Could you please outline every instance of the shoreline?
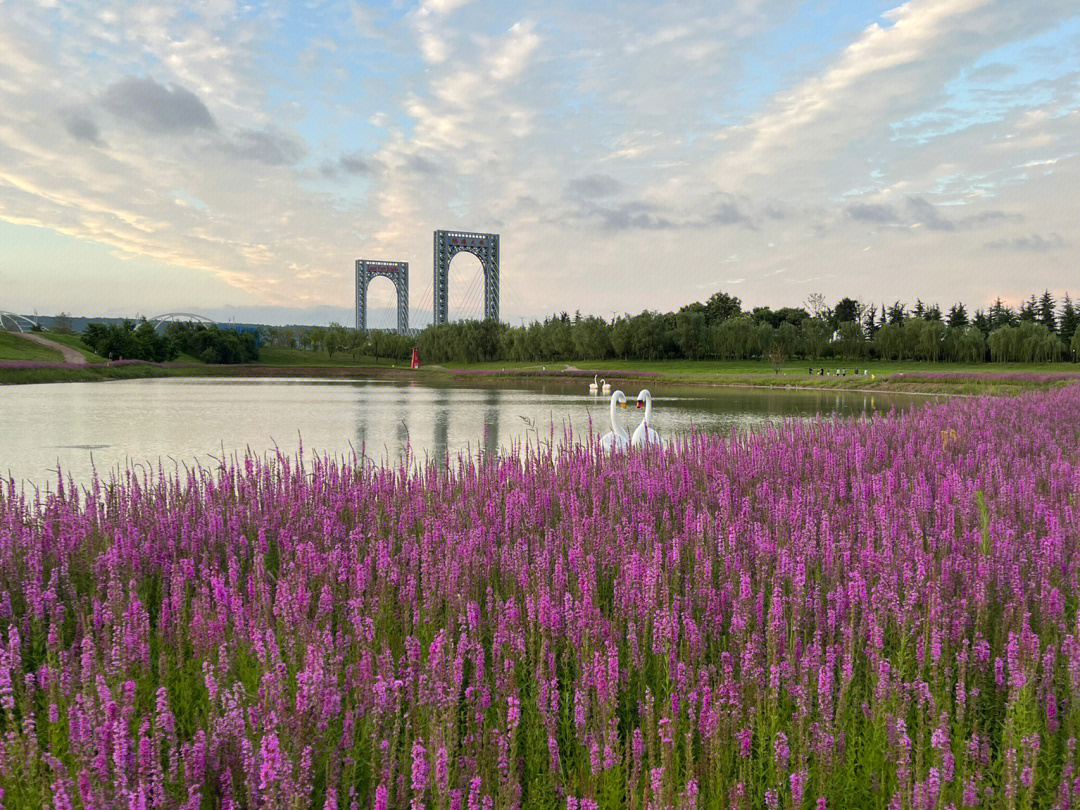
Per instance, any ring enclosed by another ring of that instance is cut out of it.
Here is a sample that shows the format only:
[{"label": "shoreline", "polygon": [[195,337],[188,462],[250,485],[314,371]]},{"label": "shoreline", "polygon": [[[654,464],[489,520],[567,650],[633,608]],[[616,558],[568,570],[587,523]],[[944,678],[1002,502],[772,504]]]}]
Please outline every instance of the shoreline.
[{"label": "shoreline", "polygon": [[189,377],[226,378],[282,378],[344,380],[365,379],[473,383],[521,380],[567,382],[589,379],[599,373],[611,380],[629,380],[667,385],[855,393],[882,393],[930,396],[973,396],[983,394],[1015,394],[1032,389],[1047,390],[1080,381],[1080,375],[1070,369],[1054,374],[1007,371],[957,372],[917,371],[884,375],[872,382],[863,376],[841,377],[809,377],[775,376],[762,373],[759,379],[748,375],[667,373],[663,370],[582,369],[572,366],[562,369],[525,368],[515,369],[467,369],[438,366],[417,370],[384,366],[239,364],[233,365],[156,364],[134,361],[106,364],[0,363],[0,385],[25,385],[70,382],[105,382],[119,380]]}]

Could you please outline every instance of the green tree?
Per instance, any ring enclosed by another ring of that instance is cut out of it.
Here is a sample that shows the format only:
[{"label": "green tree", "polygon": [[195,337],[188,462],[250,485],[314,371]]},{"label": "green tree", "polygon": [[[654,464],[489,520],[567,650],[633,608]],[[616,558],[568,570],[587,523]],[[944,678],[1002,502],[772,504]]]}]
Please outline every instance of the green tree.
[{"label": "green tree", "polygon": [[866,340],[861,328],[856,321],[851,320],[840,323],[837,336],[836,347],[838,354],[843,357],[851,359],[859,359],[864,356],[866,347]]},{"label": "green tree", "polygon": [[810,358],[817,359],[821,357],[831,335],[831,330],[828,323],[824,319],[817,317],[804,319],[801,330],[804,346]]},{"label": "green tree", "polygon": [[350,344],[350,336],[348,330],[341,324],[337,322],[332,322],[325,332],[323,344],[330,359],[332,359],[335,352],[342,351],[348,348]]},{"label": "green tree", "polygon": [[950,307],[947,324],[951,328],[964,327],[968,325],[968,318],[966,309],[963,303],[956,303]]},{"label": "green tree", "polygon": [[940,358],[943,337],[946,330],[945,324],[939,319],[935,320],[925,320],[920,332],[917,345],[917,353],[921,360],[936,361]]},{"label": "green tree", "polygon": [[756,329],[751,318],[745,315],[740,315],[720,322],[714,325],[713,337],[715,353],[723,359],[746,359],[757,352],[757,336]]},{"label": "green tree", "polygon": [[1019,360],[1023,362],[1051,362],[1061,359],[1065,349],[1057,335],[1041,323],[1026,321],[1019,326]]},{"label": "green tree", "polygon": [[860,305],[858,301],[849,297],[845,297],[839,301],[833,311],[833,323],[834,327],[838,327],[842,323],[859,321]]},{"label": "green tree", "polygon": [[1020,322],[1036,322],[1038,318],[1038,303],[1033,293],[1028,300],[1021,305],[1018,315]]},{"label": "green tree", "polygon": [[791,321],[784,320],[777,328],[773,338],[773,347],[778,349],[785,359],[793,356],[797,353],[799,346],[799,330]]},{"label": "green tree", "polygon": [[968,363],[981,363],[985,361],[986,353],[986,339],[982,330],[975,326],[969,326],[964,330],[956,360]]},{"label": "green tree", "polygon": [[1019,328],[1007,325],[998,327],[991,332],[987,338],[987,346],[992,362],[1015,362],[1019,360],[1020,352]]},{"label": "green tree", "polygon": [[900,323],[890,322],[880,327],[874,338],[874,343],[878,356],[886,360],[900,360],[903,354],[903,328]]},{"label": "green tree", "polygon": [[754,344],[753,352],[764,359],[768,357],[771,350],[775,330],[769,323],[764,322],[759,324],[755,327]]},{"label": "green tree", "polygon": [[988,335],[999,328],[1005,326],[1012,326],[1016,321],[1016,317],[1012,310],[1004,304],[999,296],[990,308],[988,313],[989,325]]},{"label": "green tree", "polygon": [[876,319],[877,309],[876,305],[871,304],[866,307],[863,319],[863,330],[868,340],[872,340],[878,329],[880,328]]},{"label": "green tree", "polygon": [[676,337],[680,352],[689,359],[697,359],[701,357],[706,347],[706,332],[707,324],[705,312],[696,310],[683,310],[676,315]]},{"label": "green tree", "polygon": [[921,316],[917,317],[906,319],[902,326],[902,334],[903,358],[913,360],[918,358],[919,354],[919,347],[926,322]]},{"label": "green tree", "polygon": [[723,321],[738,316],[742,311],[741,299],[724,292],[717,292],[710,297],[705,305],[707,320],[710,324]]},{"label": "green tree", "polygon": [[1055,315],[1056,302],[1049,290],[1045,290],[1040,299],[1038,307],[1038,322],[1044,326],[1051,332],[1057,332],[1057,321]]},{"label": "green tree", "polygon": [[60,334],[71,335],[76,334],[72,326],[72,322],[70,314],[66,312],[62,312],[56,316],[52,330],[53,331]]},{"label": "green tree", "polygon": [[655,360],[659,355],[661,348],[661,324],[655,313],[645,311],[631,319],[632,332],[630,349],[634,357],[646,360]]},{"label": "green tree", "polygon": [[633,329],[628,318],[624,316],[620,316],[612,326],[611,335],[611,342],[613,351],[616,357],[624,360],[630,356],[631,348],[631,341]]},{"label": "green tree", "polygon": [[1059,326],[1059,334],[1061,339],[1066,346],[1071,345],[1072,340],[1080,324],[1080,313],[1074,305],[1069,295],[1065,294]]}]

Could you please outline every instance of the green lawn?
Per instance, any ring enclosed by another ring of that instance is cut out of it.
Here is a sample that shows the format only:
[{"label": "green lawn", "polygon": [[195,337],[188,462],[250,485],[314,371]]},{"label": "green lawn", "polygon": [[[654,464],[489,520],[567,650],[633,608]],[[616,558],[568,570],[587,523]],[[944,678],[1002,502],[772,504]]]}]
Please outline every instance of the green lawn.
[{"label": "green lawn", "polygon": [[80,353],[91,363],[100,363],[105,362],[105,358],[98,355],[83,341],[80,335],[54,332],[49,331],[42,334],[47,338],[55,342],[63,344],[74,349]]},{"label": "green lawn", "polygon": [[1056,373],[1080,370],[1080,364],[1066,362],[1033,364],[1015,363],[994,363],[974,364],[867,360],[857,361],[833,359],[827,360],[785,362],[777,375],[770,363],[754,360],[739,361],[691,360],[634,361],[618,360],[605,360],[539,363],[497,361],[468,364],[444,363],[447,368],[503,370],[563,370],[570,366],[585,371],[634,371],[655,372],[663,374],[726,377],[747,375],[807,379],[809,369],[813,367],[813,376],[818,377],[818,369],[825,368],[825,375],[834,374],[837,369],[847,369],[849,379],[856,369],[861,373],[864,368],[877,377],[902,373],[952,372],[998,373]]},{"label": "green lawn", "polygon": [[55,362],[63,362],[63,356],[57,351],[22,338],[15,333],[0,331],[0,360]]},{"label": "green lawn", "polygon": [[377,361],[371,356],[361,356],[356,360],[351,352],[336,352],[332,358],[323,350],[316,351],[264,346],[260,348],[259,365],[294,366],[376,367],[407,366],[407,361],[389,360],[382,358]]}]

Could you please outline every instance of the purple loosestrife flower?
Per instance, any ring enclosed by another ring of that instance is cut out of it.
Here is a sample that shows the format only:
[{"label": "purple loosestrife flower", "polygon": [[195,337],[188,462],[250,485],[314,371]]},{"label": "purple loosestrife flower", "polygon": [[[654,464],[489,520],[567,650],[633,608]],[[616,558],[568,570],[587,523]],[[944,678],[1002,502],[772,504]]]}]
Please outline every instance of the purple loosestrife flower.
[{"label": "purple loosestrife flower", "polygon": [[802,803],[803,795],[808,775],[806,769],[790,774],[789,780],[793,807],[800,807]]},{"label": "purple loosestrife flower", "polygon": [[421,741],[417,739],[412,746],[411,788],[414,794],[413,807],[421,807],[423,803],[422,797],[427,788],[429,767],[426,757],[426,751]]},{"label": "purple loosestrife flower", "polygon": [[263,736],[260,744],[259,759],[259,791],[268,791],[274,783],[279,782],[286,774],[286,763],[281,750],[276,732],[271,731]]},{"label": "purple loosestrife flower", "polygon": [[774,741],[774,758],[778,766],[781,771],[786,770],[790,756],[790,750],[785,732],[778,732]]}]

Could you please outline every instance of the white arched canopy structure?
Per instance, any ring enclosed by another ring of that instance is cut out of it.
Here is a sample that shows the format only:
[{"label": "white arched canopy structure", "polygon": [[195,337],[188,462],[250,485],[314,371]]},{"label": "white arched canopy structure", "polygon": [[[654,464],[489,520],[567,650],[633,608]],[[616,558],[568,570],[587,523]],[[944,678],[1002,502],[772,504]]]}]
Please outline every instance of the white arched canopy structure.
[{"label": "white arched canopy structure", "polygon": [[216,322],[208,317],[193,313],[177,312],[164,313],[147,319],[156,329],[169,322],[192,322],[201,323],[207,325],[214,325]]},{"label": "white arched canopy structure", "polygon": [[31,318],[4,310],[0,310],[0,331],[13,331],[24,332],[37,326],[37,323]]}]

